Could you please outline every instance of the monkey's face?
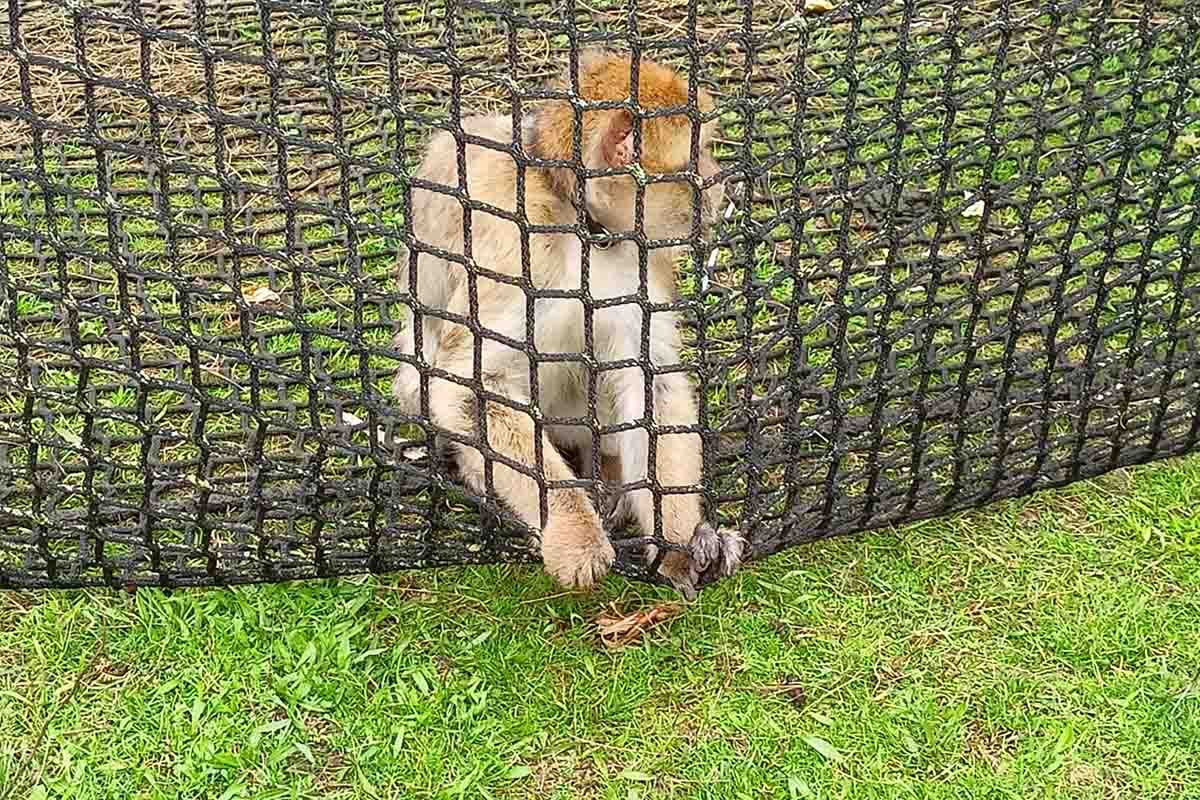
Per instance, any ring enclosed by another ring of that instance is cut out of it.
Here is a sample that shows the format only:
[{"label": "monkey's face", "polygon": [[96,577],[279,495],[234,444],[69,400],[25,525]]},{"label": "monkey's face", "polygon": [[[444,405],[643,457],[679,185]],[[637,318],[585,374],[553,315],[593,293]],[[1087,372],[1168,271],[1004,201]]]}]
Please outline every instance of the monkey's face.
[{"label": "monkey's face", "polygon": [[[718,123],[714,118],[700,123],[697,159],[693,157],[693,118],[683,113],[665,113],[636,120],[628,110],[619,109],[584,112],[582,138],[588,168],[606,171],[630,169],[634,175],[607,176],[586,181],[585,193],[589,211],[595,220],[614,233],[627,234],[640,230],[651,240],[689,240],[706,236],[717,215],[723,211],[724,189],[714,178],[721,172],[711,150]],[[576,121],[566,104],[551,104],[540,112],[533,137],[535,154],[560,160],[570,159]],[[629,58],[599,57],[586,63],[579,82],[587,100],[620,100],[629,97]],[[640,100],[652,108],[674,108],[688,105],[689,85],[678,73],[648,62],[641,74]],[[701,114],[710,115],[717,109],[711,96],[703,88],[696,92],[696,106]],[[642,175],[647,179],[640,204],[638,183]],[[640,147],[634,147],[635,127],[641,128]]]},{"label": "monkey's face", "polygon": [[[645,189],[642,219],[644,235],[651,240],[679,240],[705,236],[724,208],[725,192],[723,184],[713,179],[720,174],[720,168],[711,151],[711,144],[706,136],[701,139],[700,157],[694,167],[687,160],[666,171],[648,174],[650,180]],[[623,176],[596,180],[594,190],[587,193],[594,218],[614,233],[630,233],[637,229],[637,189],[635,179]]]}]

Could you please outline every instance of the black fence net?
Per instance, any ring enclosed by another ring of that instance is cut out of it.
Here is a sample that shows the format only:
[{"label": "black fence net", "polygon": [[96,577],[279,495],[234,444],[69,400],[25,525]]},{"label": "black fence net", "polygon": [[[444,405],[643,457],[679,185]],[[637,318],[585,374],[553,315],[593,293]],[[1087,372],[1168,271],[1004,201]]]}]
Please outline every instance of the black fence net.
[{"label": "black fence net", "polygon": [[[938,515],[1194,449],[1200,436],[1200,2],[1043,1],[603,0],[332,0],[316,3],[257,0],[9,0],[0,31],[0,586],[209,585],[541,558],[535,520],[612,508],[614,496],[651,498],[651,524],[605,516],[619,574],[661,581],[642,548],[648,538],[670,545],[681,490],[699,491],[707,520],[741,534],[754,558],[812,539]],[[651,60],[683,73],[684,179],[726,191],[717,208],[688,200],[689,235],[673,249],[655,247],[662,172],[651,168],[667,120]],[[632,120],[634,163],[621,179],[645,209],[627,232],[600,221],[589,152],[625,153],[585,119]],[[585,72],[596,45],[630,58],[616,103],[583,106],[550,97],[589,98],[587,78],[550,85],[555,75]],[[586,126],[549,147],[550,106]],[[572,208],[557,235],[543,228],[546,191]],[[403,366],[412,372],[416,410],[397,401],[393,381]],[[665,252],[674,261],[676,297],[656,296]],[[698,170],[710,126],[719,174]],[[696,417],[669,413],[667,398],[695,397]],[[542,342],[539,326],[561,312],[573,320]],[[620,488],[601,482],[609,450],[617,457]],[[432,134],[452,136],[419,173]],[[586,280],[544,277],[581,261]],[[506,224],[517,248],[486,237]],[[612,400],[617,373],[634,399]],[[509,186],[516,190],[502,209],[488,203]],[[465,360],[447,367],[454,337]],[[450,175],[440,192],[421,179]],[[403,330],[423,340],[405,352]]]}]

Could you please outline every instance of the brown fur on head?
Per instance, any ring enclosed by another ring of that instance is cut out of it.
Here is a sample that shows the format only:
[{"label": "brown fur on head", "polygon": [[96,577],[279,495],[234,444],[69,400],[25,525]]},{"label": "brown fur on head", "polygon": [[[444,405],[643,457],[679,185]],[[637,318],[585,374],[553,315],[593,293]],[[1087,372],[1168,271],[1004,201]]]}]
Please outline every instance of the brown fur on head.
[{"label": "brown fur on head", "polygon": [[[720,172],[710,148],[717,120],[709,120],[701,124],[699,163],[691,164],[692,123],[686,113],[682,112],[642,119],[641,154],[637,164],[649,176],[696,171],[705,181]],[[592,170],[620,169],[634,164],[633,129],[636,121],[628,109],[583,111],[581,143],[584,167]],[[649,183],[645,195],[644,233],[651,239],[686,238],[692,235],[693,208],[697,200],[696,188],[684,179]],[[579,61],[579,95],[585,101],[631,101],[631,56],[600,50],[582,52]],[[554,100],[539,108],[526,131],[525,147],[537,159],[574,161],[575,110],[568,101]],[[631,175],[589,179],[584,191],[590,214],[614,233],[634,231],[635,183]],[[648,111],[688,106],[688,81],[676,71],[648,59],[640,59],[637,106]],[[723,189],[716,183],[701,196],[702,225],[708,226],[724,198]],[[567,200],[575,199],[576,175],[570,168],[552,169],[552,186]],[[697,107],[702,114],[710,115],[716,106],[707,91],[697,89]],[[569,74],[559,78],[554,88],[566,90],[572,86]]]}]

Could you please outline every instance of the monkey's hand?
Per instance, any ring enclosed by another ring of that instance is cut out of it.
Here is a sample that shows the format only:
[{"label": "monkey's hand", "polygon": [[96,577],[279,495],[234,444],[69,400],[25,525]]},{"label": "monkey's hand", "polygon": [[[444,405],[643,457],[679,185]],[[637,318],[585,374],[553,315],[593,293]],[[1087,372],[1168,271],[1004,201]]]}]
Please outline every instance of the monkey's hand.
[{"label": "monkey's hand", "polygon": [[735,532],[727,530],[717,530],[707,523],[703,522],[696,527],[689,545],[690,553],[672,552],[665,556],[659,570],[688,601],[695,599],[700,588],[718,579],[734,575],[740,566],[747,543]]},{"label": "monkey's hand", "polygon": [[606,575],[615,557],[614,550],[596,515],[564,515],[551,518],[542,532],[541,551],[545,570],[561,585],[569,589],[589,589]]}]

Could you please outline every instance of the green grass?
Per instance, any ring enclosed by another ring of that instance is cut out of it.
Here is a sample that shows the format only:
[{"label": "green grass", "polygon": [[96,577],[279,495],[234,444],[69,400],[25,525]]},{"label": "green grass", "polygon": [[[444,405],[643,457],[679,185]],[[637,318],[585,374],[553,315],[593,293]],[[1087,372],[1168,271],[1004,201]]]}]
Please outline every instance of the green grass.
[{"label": "green grass", "polygon": [[605,608],[645,609],[670,597],[665,591],[611,579],[592,597],[564,597],[535,568],[465,568],[360,580],[187,592],[9,594],[0,599],[0,783],[0,798],[118,798],[910,798],[1183,798],[1200,796],[1200,463],[1195,457],[1113,474],[1092,482],[898,530],[799,547],[758,564],[705,592],[697,604],[626,649],[613,653],[598,642],[593,622]]},{"label": "green grass", "polygon": [[[612,578],[589,598],[565,596],[534,568],[467,568],[320,583],[164,594],[38,593],[0,596],[0,798],[471,797],[506,798],[1200,798],[1200,469],[1195,456],[916,526],[791,549],[706,592],[697,605],[619,654],[598,643],[594,623],[604,609],[639,610],[672,599],[668,592]],[[387,394],[388,303],[404,192],[388,146],[371,132],[397,133],[394,120],[365,101],[342,109],[350,150],[389,169],[355,181],[348,210],[360,225],[354,281],[341,223],[321,213],[296,214],[304,306],[237,317],[234,298],[268,285],[291,299],[296,276],[289,264],[243,255],[238,283],[217,239],[167,236],[159,216],[211,233],[224,229],[223,199],[209,175],[187,190],[178,175],[162,210],[149,200],[143,164],[113,152],[106,173],[120,199],[98,197],[94,153],[78,141],[51,148],[42,166],[57,190],[48,198],[14,172],[0,174],[0,219],[31,234],[4,243],[12,299],[40,374],[37,392],[56,398],[47,438],[77,445],[86,434],[75,407],[78,371],[42,347],[70,334],[56,293],[65,287],[118,308],[115,251],[130,250],[146,280],[128,311],[178,337],[184,330],[297,372],[304,344],[340,389],[360,394],[359,356],[379,374],[372,387]],[[848,241],[862,256],[841,288],[838,227],[847,213],[829,191],[894,168],[914,193],[937,190],[946,54],[916,62],[899,106],[910,123],[900,130],[891,120],[900,74],[885,40],[872,37],[855,50],[857,152],[776,162],[763,181],[779,202],[790,202],[793,185],[827,193],[832,217],[774,224],[751,252],[723,252],[712,281],[727,293],[702,295],[695,269],[684,269],[681,289],[714,313],[742,314],[752,325],[713,318],[703,355],[723,368],[708,389],[713,425],[724,425],[742,401],[743,347],[779,352],[769,369],[785,374],[791,352],[768,332],[791,303],[803,324],[840,305],[889,313],[900,367],[918,369],[915,334],[900,333],[904,315],[935,301],[947,323],[968,326],[967,287],[991,291],[997,278],[974,279],[975,259],[959,261],[929,299],[927,246],[905,241],[895,268],[883,273],[889,243],[850,212]],[[1018,231],[1024,206],[1038,232],[1024,271],[1045,280],[1023,298],[1041,316],[1058,280],[1070,296],[1089,278],[1056,262],[1109,223],[1111,188],[1080,196],[1080,230],[1070,242],[1062,213],[1082,116],[1066,113],[1038,151],[1016,134],[1048,100],[1068,110],[1080,104],[1090,77],[1098,96],[1126,87],[1140,66],[1131,22],[1110,28],[1121,52],[1043,84],[1026,63],[1027,29],[1000,75],[1010,86],[994,146],[983,139],[993,96],[994,36],[970,46],[953,84],[967,101],[957,115],[948,192],[935,205],[973,234],[980,223],[964,211],[985,178],[1012,190],[993,210],[994,240]],[[846,31],[813,23],[804,146],[812,151],[841,135]],[[240,180],[262,186],[231,205],[234,236],[271,250],[285,247],[283,216],[272,208],[273,145],[230,155]],[[1154,123],[1175,90],[1171,68],[1195,49],[1176,33],[1159,38],[1136,109],[1126,95],[1096,115],[1093,132]],[[1110,290],[1095,318],[1111,352],[1126,349],[1138,275],[1103,275]],[[798,100],[786,96],[756,114],[750,151],[761,160],[789,143]],[[358,52],[348,31],[337,38],[337,79],[386,99],[387,71]],[[216,399],[249,402],[249,367],[206,357],[197,389]],[[341,203],[312,177],[336,178],[334,161],[291,155],[289,186],[311,203]],[[503,27],[465,15],[459,56],[480,64],[507,47]],[[833,386],[835,317],[804,333],[813,386]],[[1145,285],[1140,308],[1161,312],[1180,302],[1184,324],[1196,320],[1193,274],[1179,288],[1162,278]],[[1129,179],[1143,195],[1166,179],[1153,172],[1169,152],[1161,123],[1135,153]],[[96,360],[120,360],[111,322],[85,306],[77,319],[83,349]],[[157,430],[186,434],[193,420],[170,391],[147,396]],[[1185,92],[1175,160],[1200,148],[1200,99]],[[1190,243],[1167,231],[1152,242],[1121,243],[1116,256],[1136,261],[1144,245],[1176,265]],[[322,108],[280,117],[283,128],[331,143],[330,114]],[[114,447],[115,482],[139,497],[138,445]],[[855,312],[845,323],[851,354],[869,350],[880,329]],[[735,111],[725,116],[721,156],[739,158],[748,121]],[[414,42],[432,43],[445,5],[434,2],[427,18],[401,19]],[[324,27],[310,21],[275,37],[327,53]],[[141,343],[143,359],[188,362],[185,346],[157,337]],[[759,54],[762,75],[786,74],[793,49],[783,40]],[[1086,145],[1084,185],[1119,165],[1112,152]],[[412,111],[446,114],[445,100],[416,83],[404,98]],[[1168,208],[1192,202],[1191,164],[1165,187]],[[1081,325],[1068,321],[1058,339],[1072,362],[1086,357]],[[135,408],[138,392],[127,384],[97,394],[104,408]],[[979,360],[1002,356],[1007,332],[978,330]],[[735,86],[743,64],[737,48],[708,77]],[[1128,205],[1116,214],[1120,234],[1146,223],[1146,210]],[[247,97],[262,97],[266,72],[239,68]],[[208,434],[241,429],[236,413],[209,414]],[[1060,33],[1071,46],[1084,47],[1087,19],[1073,19]],[[859,389],[846,389],[838,400],[860,416],[872,410]],[[916,26],[914,52],[943,40],[940,28]],[[54,236],[84,253],[41,261]],[[126,421],[98,420],[93,435],[136,433]],[[100,210],[118,211],[125,243],[112,241]],[[20,415],[25,393],[0,394],[0,414]],[[235,33],[252,46],[263,34],[252,14]],[[621,26],[624,6],[600,0],[592,8]],[[469,84],[472,102],[495,103],[496,88]],[[1003,293],[984,300],[999,320],[1014,301]],[[780,209],[760,201],[749,217],[770,224]],[[310,387],[291,385],[286,400],[306,409]],[[209,165],[210,142],[176,154]],[[780,488],[779,469],[757,478],[769,496]],[[0,370],[16,370],[16,349],[0,347]],[[929,452],[944,456],[953,445],[950,426]],[[1171,333],[1151,320],[1141,332],[1143,342]],[[963,258],[965,245],[947,240],[939,257]],[[1040,196],[1031,198],[1025,172],[1045,177]],[[329,475],[357,457],[334,449]],[[536,41],[528,78],[551,51]],[[929,341],[943,356],[952,343],[941,329]],[[320,395],[320,425],[333,425],[334,410]],[[1099,252],[1078,256],[1080,266],[1099,272]],[[267,454],[287,451],[289,437],[271,437]],[[998,254],[991,266],[1015,270],[1016,258]],[[1029,337],[1018,350],[1043,350],[1041,337]],[[189,445],[174,450],[171,459],[196,457]],[[962,352],[939,362],[962,370]],[[844,472],[866,469],[849,453]],[[1051,435],[1071,432],[1065,414]],[[992,175],[975,162],[993,155]]]}]

